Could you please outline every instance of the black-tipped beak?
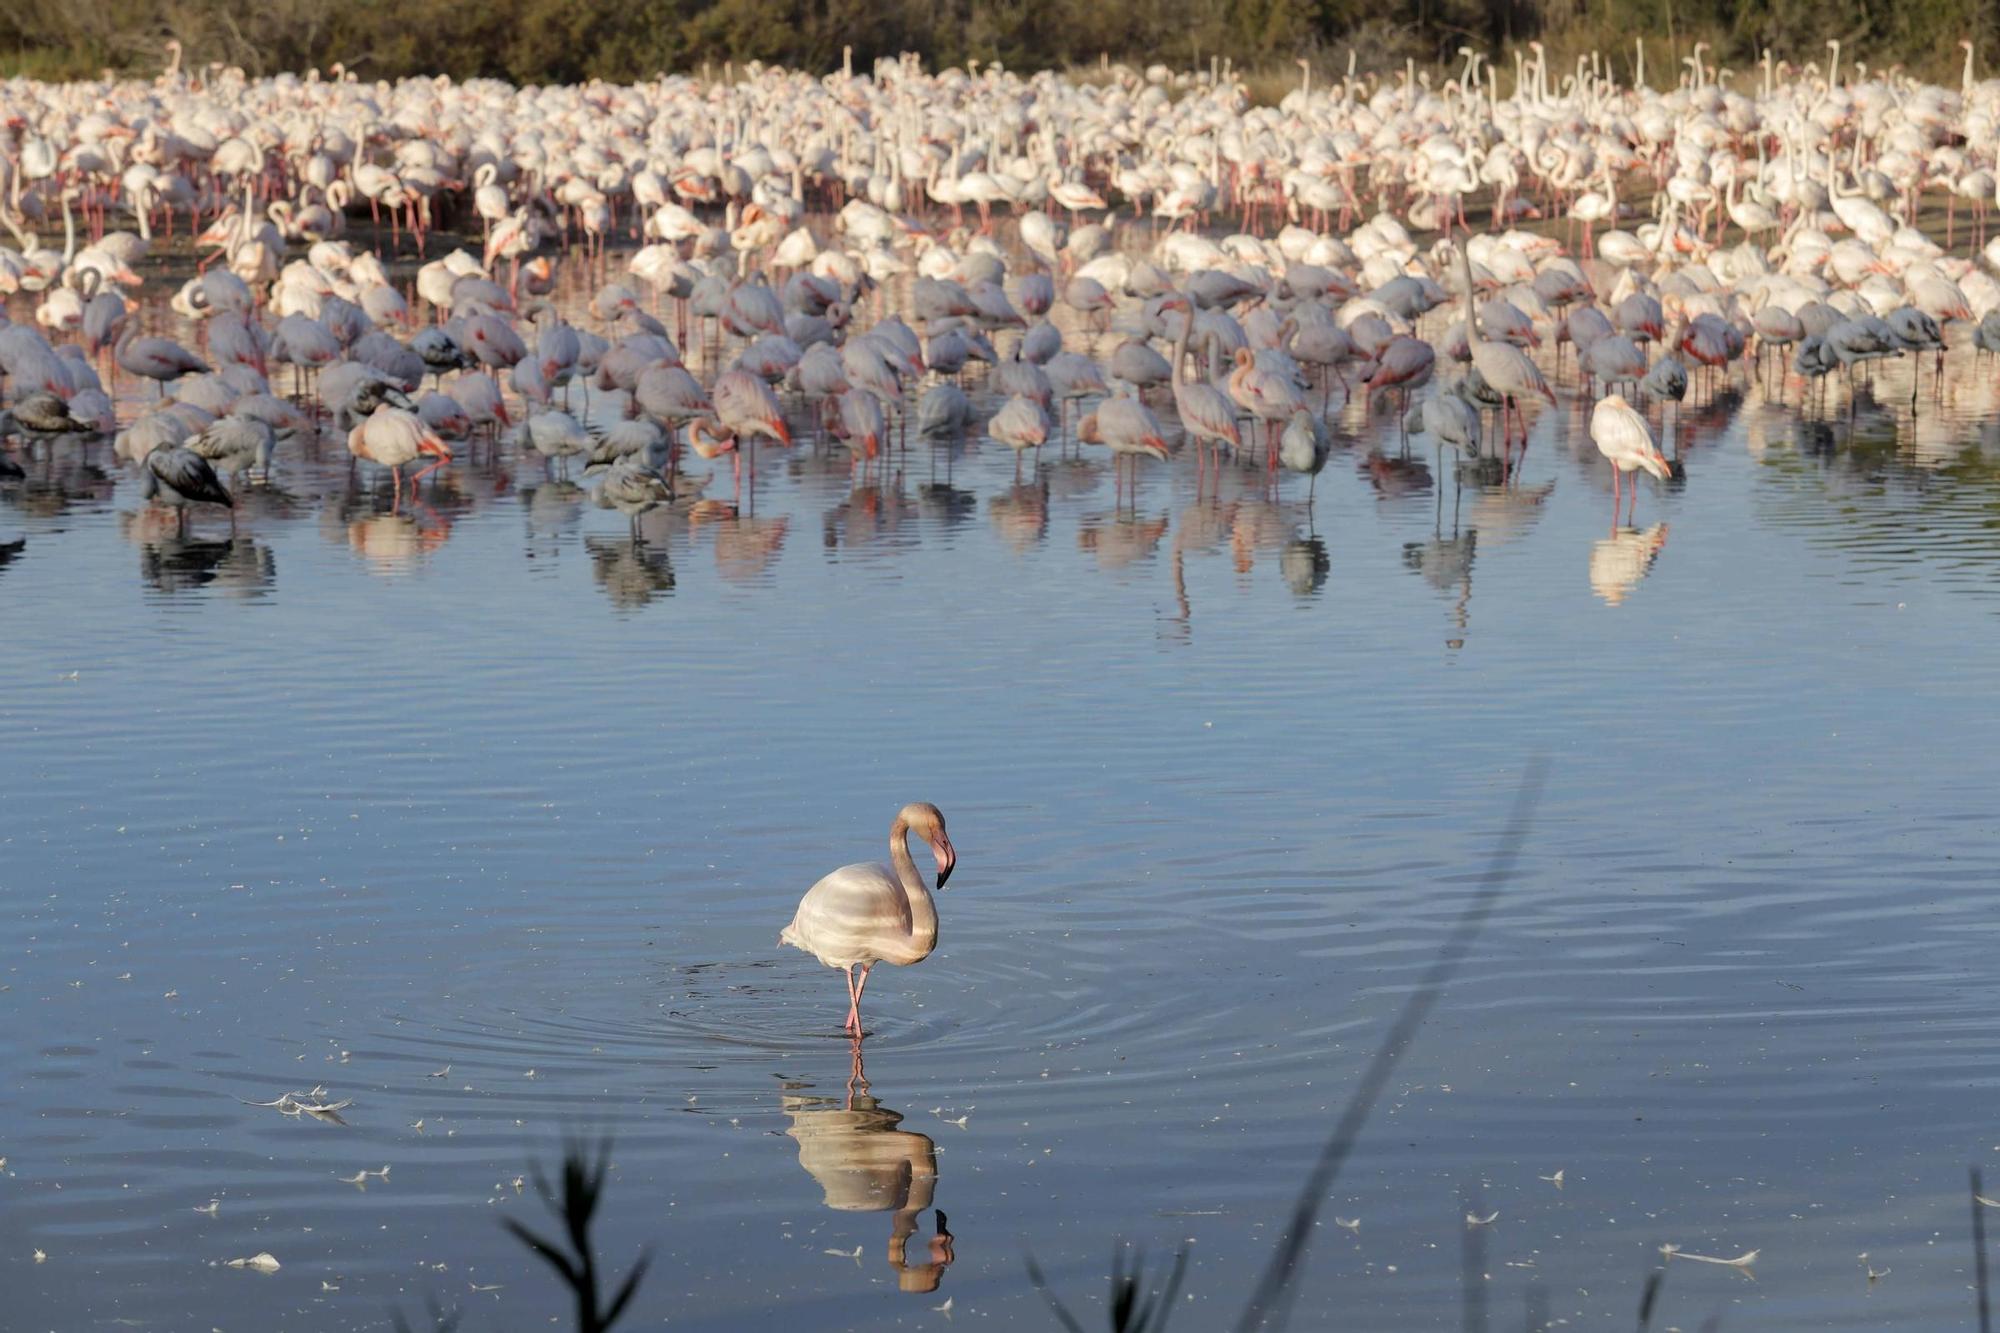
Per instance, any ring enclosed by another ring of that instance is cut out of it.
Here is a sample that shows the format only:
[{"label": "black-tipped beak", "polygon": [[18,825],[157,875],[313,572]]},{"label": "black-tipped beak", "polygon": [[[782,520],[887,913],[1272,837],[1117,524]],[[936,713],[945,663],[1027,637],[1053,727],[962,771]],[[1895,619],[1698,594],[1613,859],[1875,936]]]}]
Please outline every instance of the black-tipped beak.
[{"label": "black-tipped beak", "polygon": [[941,843],[932,845],[937,865],[936,889],[943,890],[956,864],[955,850],[948,840]]},{"label": "black-tipped beak", "polygon": [[943,890],[953,869],[953,862],[946,861],[940,864],[937,875],[936,886],[937,890]]}]

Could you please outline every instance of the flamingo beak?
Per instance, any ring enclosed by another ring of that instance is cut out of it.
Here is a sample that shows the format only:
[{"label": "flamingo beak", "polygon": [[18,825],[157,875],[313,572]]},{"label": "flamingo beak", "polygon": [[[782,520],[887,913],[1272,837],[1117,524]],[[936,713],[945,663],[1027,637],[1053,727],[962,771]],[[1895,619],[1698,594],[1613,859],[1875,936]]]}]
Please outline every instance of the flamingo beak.
[{"label": "flamingo beak", "polygon": [[949,877],[955,866],[955,851],[947,836],[940,835],[940,839],[932,844],[937,866],[937,877],[936,886],[938,890],[943,890]]}]

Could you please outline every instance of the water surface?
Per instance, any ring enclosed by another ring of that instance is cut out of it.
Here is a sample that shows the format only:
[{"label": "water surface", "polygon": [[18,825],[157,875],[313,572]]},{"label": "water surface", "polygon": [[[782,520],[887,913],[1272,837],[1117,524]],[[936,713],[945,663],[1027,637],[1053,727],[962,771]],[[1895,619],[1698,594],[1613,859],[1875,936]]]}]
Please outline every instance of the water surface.
[{"label": "water surface", "polygon": [[[574,1130],[615,1136],[602,1260],[655,1252],[634,1327],[1053,1327],[1022,1271],[1029,1251],[1094,1319],[1114,1240],[1193,1252],[1180,1328],[1231,1322],[1358,1072],[1472,891],[1530,755],[1552,766],[1518,879],[1398,1073],[1315,1235],[1296,1326],[1459,1328],[1466,1246],[1496,1327],[1535,1302],[1573,1327],[1627,1321],[1663,1243],[1719,1257],[1761,1250],[1754,1274],[1680,1261],[1667,1272],[1663,1324],[1826,1328],[1935,1327],[1969,1318],[1966,1164],[2000,1169],[1996,1084],[1995,581],[2000,495],[1992,377],[1954,352],[1944,398],[1909,409],[1907,367],[1811,420],[1744,377],[1678,419],[1685,481],[1643,485],[1632,525],[1620,527],[1569,374],[1504,483],[1400,444],[1388,410],[1336,409],[1337,450],[1315,491],[1241,467],[1199,496],[1191,457],[1151,466],[1121,512],[1103,453],[1052,448],[1026,471],[993,443],[910,451],[865,480],[838,450],[767,451],[737,504],[725,468],[700,501],[627,523],[509,449],[462,458],[400,507],[330,439],[248,495],[234,532],[210,514],[180,537],[106,452],[64,452],[0,494],[0,850],[9,942],[0,961],[0,1267],[19,1328],[376,1328],[434,1295],[482,1328],[548,1327],[567,1299],[497,1223],[543,1220],[525,1176]],[[894,809],[917,798],[943,807],[960,854],[931,960],[876,974],[856,1100],[839,977],[775,941],[801,891],[834,865],[879,857]],[[242,1104],[318,1087],[351,1105],[338,1125]],[[215,1265],[263,1250],[284,1265],[269,1276]],[[955,1236],[948,1268],[929,1249],[937,1207]]]}]

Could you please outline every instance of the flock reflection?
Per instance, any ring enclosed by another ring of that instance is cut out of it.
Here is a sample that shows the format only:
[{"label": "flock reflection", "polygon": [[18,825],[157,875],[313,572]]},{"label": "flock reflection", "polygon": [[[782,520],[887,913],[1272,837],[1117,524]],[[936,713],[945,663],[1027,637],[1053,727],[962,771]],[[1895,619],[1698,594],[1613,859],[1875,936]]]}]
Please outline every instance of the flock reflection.
[{"label": "flock reflection", "polygon": [[[844,452],[807,434],[740,487],[696,461],[676,479],[675,498],[627,524],[589,484],[551,475],[504,444],[470,449],[408,497],[357,471],[324,435],[265,481],[242,485],[236,511],[199,514],[186,530],[142,500],[132,473],[100,439],[10,451],[0,482],[0,569],[110,520],[136,551],[141,585],[160,596],[260,597],[277,585],[287,531],[306,521],[371,575],[414,575],[436,561],[466,524],[517,523],[524,564],[552,570],[581,554],[603,599],[616,613],[636,614],[685,592],[691,579],[759,587],[778,577],[794,525],[815,524],[819,540],[793,557],[894,564],[948,546],[1018,564],[1063,558],[1124,584],[1158,586],[1169,638],[1188,639],[1212,582],[1196,572],[1218,558],[1244,582],[1272,574],[1298,600],[1317,599],[1334,579],[1335,548],[1355,541],[1356,504],[1376,511],[1368,527],[1391,533],[1404,567],[1447,603],[1447,644],[1461,644],[1472,628],[1474,580],[1482,553],[1535,536],[1565,484],[1577,488],[1566,508],[1609,506],[1608,478],[1587,436],[1587,408],[1559,376],[1565,404],[1538,419],[1524,462],[1412,446],[1389,409],[1357,400],[1332,417],[1336,461],[1314,499],[1280,493],[1255,458],[1201,478],[1188,451],[1148,475],[1129,504],[1112,504],[1111,457],[1057,440],[1021,474],[1014,454],[973,432],[960,442],[896,445],[877,467],[854,471]],[[1665,562],[1672,504],[1697,503],[1715,455],[1740,446],[1753,465],[1759,514],[1834,545],[1885,552],[1900,538],[1903,560],[1981,561],[1999,553],[1990,516],[2000,509],[2000,390],[1949,374],[1936,401],[1911,401],[1889,376],[1801,408],[1778,380],[1725,382],[1662,414],[1659,432],[1673,475],[1649,487],[1636,522],[1591,522],[1576,551],[1596,605],[1626,607]],[[593,417],[609,421],[624,409],[616,394],[599,395]],[[1940,539],[1932,546],[1905,540],[1919,529]]]},{"label": "flock reflection", "polygon": [[[954,1258],[954,1239],[943,1210],[934,1208],[939,1179],[936,1144],[929,1136],[903,1127],[904,1117],[872,1096],[864,1071],[861,1043],[855,1041],[843,1095],[836,1097],[810,1094],[797,1087],[782,1094],[781,1109],[792,1123],[785,1132],[797,1145],[800,1164],[820,1188],[824,1206],[836,1212],[889,1212],[886,1259],[901,1292],[922,1293],[936,1292]],[[930,1237],[918,1236],[924,1212],[932,1211]]]}]

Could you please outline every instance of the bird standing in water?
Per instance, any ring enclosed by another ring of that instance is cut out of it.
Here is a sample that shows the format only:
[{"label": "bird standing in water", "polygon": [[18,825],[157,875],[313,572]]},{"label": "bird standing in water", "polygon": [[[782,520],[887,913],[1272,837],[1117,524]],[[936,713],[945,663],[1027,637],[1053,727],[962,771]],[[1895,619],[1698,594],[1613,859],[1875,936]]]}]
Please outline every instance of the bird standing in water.
[{"label": "bird standing in water", "polygon": [[[1613,464],[1614,490],[1614,518],[1620,505],[1623,474],[1644,469],[1664,482],[1670,475],[1669,464],[1659,452],[1644,418],[1619,394],[1611,394],[1600,400],[1593,410],[1590,433],[1600,452]],[[1632,503],[1636,507],[1637,486],[1635,478]]]},{"label": "bird standing in water", "polygon": [[[937,888],[942,891],[956,861],[942,813],[933,805],[921,801],[904,806],[890,828],[891,866],[866,863],[847,865],[821,878],[803,897],[792,922],[780,933],[779,942],[815,955],[822,963],[846,971],[850,1005],[844,1029],[860,1037],[859,1001],[873,966],[883,960],[903,967],[921,961],[931,953],[937,942],[937,916],[932,896],[910,854],[907,838],[913,832],[930,843],[937,864]],[[853,969],[861,968],[858,983]]]}]

